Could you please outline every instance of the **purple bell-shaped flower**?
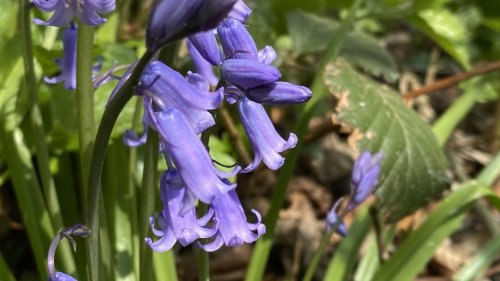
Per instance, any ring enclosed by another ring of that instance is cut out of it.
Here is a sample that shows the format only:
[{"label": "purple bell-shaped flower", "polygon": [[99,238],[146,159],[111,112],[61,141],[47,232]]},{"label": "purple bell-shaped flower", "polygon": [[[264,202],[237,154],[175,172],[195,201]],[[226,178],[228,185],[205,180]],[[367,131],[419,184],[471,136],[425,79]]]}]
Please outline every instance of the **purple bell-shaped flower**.
[{"label": "purple bell-shaped flower", "polygon": [[153,7],[149,20],[146,36],[146,43],[148,50],[155,51],[161,48],[167,44],[174,41],[201,31],[207,31],[216,27],[219,23],[229,12],[232,8],[236,0],[213,0],[209,1],[199,0],[180,1],[164,0],[156,0]]},{"label": "purple bell-shaped flower", "polygon": [[44,12],[54,12],[51,18],[46,22],[36,18],[33,20],[36,24],[43,25],[57,26],[59,27],[67,25],[73,18],[75,16],[84,24],[95,26],[106,22],[106,19],[101,17],[100,14],[106,14],[112,12],[115,8],[115,0],[40,0],[33,0],[33,4],[39,9]]},{"label": "purple bell-shaped flower", "polygon": [[186,187],[195,196],[205,203],[210,204],[215,197],[235,188],[237,184],[231,184],[221,179],[233,176],[240,170],[239,166],[235,167],[233,171],[229,173],[225,173],[220,171],[215,168],[208,152],[195,131],[193,126],[185,115],[178,109],[174,107],[168,107],[164,110],[159,112],[153,112],[149,106],[147,112],[150,126],[159,132],[163,147],[163,152],[171,158]]},{"label": "purple bell-shaped flower", "polygon": [[272,123],[262,105],[253,102],[246,98],[242,97],[238,102],[238,107],[242,124],[254,150],[255,157],[253,162],[247,167],[241,171],[243,173],[252,171],[263,161],[267,167],[273,170],[279,169],[284,164],[284,159],[279,153],[294,147],[297,143],[297,137],[292,132],[286,142],[276,131]]},{"label": "purple bell-shaped flower", "polygon": [[251,243],[255,241],[266,232],[265,225],[261,223],[261,214],[255,210],[251,210],[257,217],[257,223],[248,223],[247,219],[240,201],[235,191],[231,190],[214,198],[211,205],[215,212],[215,216],[214,220],[217,224],[218,231],[214,238],[214,240],[207,244],[203,244],[198,241],[198,246],[207,251],[211,252],[219,249],[222,245],[231,246],[238,246],[244,243]]},{"label": "purple bell-shaped flower", "polygon": [[142,94],[150,97],[161,112],[168,107],[175,107],[183,112],[193,125],[197,134],[201,133],[202,131],[215,124],[213,117],[208,111],[217,108],[222,100],[221,92],[210,93],[208,89],[202,90],[196,85],[194,85],[187,80],[180,74],[159,61],[153,61],[145,70],[141,80],[141,86],[139,90]]},{"label": "purple bell-shaped flower", "polygon": [[158,223],[161,229],[156,229],[154,224],[155,220],[152,215],[150,221],[151,229],[156,236],[161,237],[158,241],[153,242],[151,238],[145,238],[145,242],[154,250],[158,252],[162,252],[170,250],[178,240],[182,246],[186,246],[200,238],[208,238],[214,236],[217,230],[216,226],[210,227],[206,226],[215,212],[211,209],[201,218],[196,218],[196,211],[193,205],[185,208],[184,204],[187,199],[189,190],[185,188],[182,180],[178,172],[174,169],[170,167],[162,176],[160,182],[160,194],[163,205],[163,210],[158,213]]}]

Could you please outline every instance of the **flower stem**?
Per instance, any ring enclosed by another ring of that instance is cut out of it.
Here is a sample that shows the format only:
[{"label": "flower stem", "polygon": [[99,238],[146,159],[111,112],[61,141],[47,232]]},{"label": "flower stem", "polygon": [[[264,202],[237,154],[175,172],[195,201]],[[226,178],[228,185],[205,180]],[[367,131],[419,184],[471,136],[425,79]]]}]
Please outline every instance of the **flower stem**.
[{"label": "flower stem", "polygon": [[[150,215],[154,212],[155,204],[155,194],[157,183],[156,177],[159,152],[159,139],[158,134],[149,127],[145,153],[141,198],[141,208],[139,220],[140,240],[148,236],[149,230],[149,225],[148,220]],[[153,270],[151,266],[152,262],[152,253],[149,247],[146,243],[140,243],[140,276],[139,280],[144,281],[152,280]]]},{"label": "flower stem", "polygon": [[94,142],[95,132],[94,98],[93,100],[94,90],[92,80],[92,72],[93,52],[92,52],[94,36],[94,28],[81,23],[78,27],[77,60],[77,78],[76,99],[77,105],[78,127],[79,146],[81,170],[83,182],[83,186],[87,186],[88,175]]},{"label": "flower stem", "polygon": [[138,83],[141,73],[154,55],[152,52],[146,52],[142,57],[136,66],[131,76],[117,93],[113,100],[109,103],[103,114],[97,133],[91,159],[88,177],[87,209],[86,220],[86,225],[91,229],[93,233],[87,240],[87,254],[91,281],[98,281],[99,263],[99,242],[98,238],[99,228],[99,201],[101,190],[101,183],[103,167],[108,145],[112,130],[121,111],[133,95],[133,87]]},{"label": "flower stem", "polygon": [[[25,83],[30,106],[30,114],[31,128],[35,142],[36,153],[36,157],[40,175],[42,187],[44,192],[47,207],[54,229],[55,230],[63,228],[63,220],[56,189],[50,169],[48,146],[47,147],[43,120],[38,99],[38,94],[37,83],[34,66],[34,61],[32,47],[32,38],[30,26],[31,22],[29,11],[28,1],[20,0],[20,16],[22,32],[22,46],[25,75]],[[75,271],[75,263],[69,247],[63,246],[61,252],[65,271],[70,273]]]},{"label": "flower stem", "polygon": [[315,251],[313,257],[310,262],[304,276],[303,281],[308,281],[312,280],[315,271],[320,261],[323,254],[331,239],[331,238],[337,229],[347,213],[347,209],[345,209],[339,217],[339,218],[328,232],[326,232]]},{"label": "flower stem", "polygon": [[[287,187],[296,165],[302,146],[303,142],[299,142],[296,147],[287,154],[287,158],[284,165],[280,171],[277,184],[272,196],[271,205],[269,210],[264,220],[267,229],[266,233],[260,238],[255,247],[245,279],[247,281],[259,281],[263,279],[264,272],[269,256],[273,241],[274,231],[279,214],[279,212],[283,205]],[[299,139],[303,139],[307,131],[307,126],[317,102],[321,100],[324,91],[323,76],[326,65],[335,59],[345,38],[355,19],[355,14],[363,0],[356,0],[351,7],[347,16],[333,37],[326,52],[321,59],[318,70],[312,85],[313,97],[302,108],[296,128],[294,131]]]}]

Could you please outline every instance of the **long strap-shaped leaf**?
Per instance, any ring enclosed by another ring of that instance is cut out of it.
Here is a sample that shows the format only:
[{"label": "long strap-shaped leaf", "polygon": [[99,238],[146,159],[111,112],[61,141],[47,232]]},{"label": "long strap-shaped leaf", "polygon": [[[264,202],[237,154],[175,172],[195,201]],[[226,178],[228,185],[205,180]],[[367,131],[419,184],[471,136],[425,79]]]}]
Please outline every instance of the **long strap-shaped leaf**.
[{"label": "long strap-shaped leaf", "polygon": [[485,184],[477,181],[470,181],[461,185],[448,196],[439,207],[434,210],[425,221],[418,230],[411,234],[399,248],[395,254],[380,268],[372,280],[377,281],[398,281],[413,280],[433,255],[436,249],[444,239],[460,227],[463,218],[472,205],[474,201],[482,197],[489,197],[497,205],[499,200]]}]

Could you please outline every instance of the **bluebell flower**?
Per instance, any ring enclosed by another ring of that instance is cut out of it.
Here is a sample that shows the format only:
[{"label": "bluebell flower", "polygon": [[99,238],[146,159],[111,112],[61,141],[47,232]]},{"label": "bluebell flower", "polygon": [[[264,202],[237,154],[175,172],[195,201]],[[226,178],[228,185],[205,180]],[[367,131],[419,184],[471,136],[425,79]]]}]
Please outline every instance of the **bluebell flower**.
[{"label": "bluebell flower", "polygon": [[53,277],[49,277],[48,281],[78,281],[75,278],[65,273],[61,272],[56,272],[54,276]]},{"label": "bluebell flower", "polygon": [[218,92],[212,93],[207,90],[200,90],[197,86],[190,83],[180,74],[159,61],[154,61],[144,70],[144,74],[141,78],[141,85],[139,90],[144,95],[151,97],[160,111],[172,106],[183,112],[189,119],[197,134],[201,133],[205,129],[215,124],[213,117],[208,111],[217,108],[222,100],[222,92]]},{"label": "bluebell flower", "polygon": [[374,189],[376,187],[377,181],[381,171],[381,162],[383,158],[382,151],[374,155],[367,151],[364,151],[361,155],[356,162],[355,162],[351,179],[351,195],[350,200],[348,206],[348,210],[353,210],[360,204],[367,199]]},{"label": "bluebell flower", "polygon": [[331,210],[327,213],[325,229],[327,233],[328,232],[332,229],[335,224],[339,224],[338,225],[335,231],[339,234],[343,236],[347,236],[348,232],[348,230],[346,226],[343,221],[338,221],[342,219],[340,217],[338,214],[337,210],[342,200],[338,200],[334,205]]},{"label": "bluebell flower", "polygon": [[51,18],[46,22],[36,18],[33,20],[36,24],[43,25],[57,26],[59,27],[67,25],[73,18],[75,16],[83,23],[89,25],[99,25],[106,22],[106,19],[101,17],[100,14],[106,14],[112,12],[115,8],[115,0],[33,0],[33,4],[43,12],[54,12]]},{"label": "bluebell flower", "polygon": [[190,56],[191,59],[195,69],[196,73],[198,73],[204,77],[210,85],[217,85],[219,80],[219,78],[215,75],[212,64],[211,64],[203,58],[197,49],[189,42],[188,41],[187,45]]},{"label": "bluebell flower", "polygon": [[239,21],[243,23],[248,18],[252,11],[251,10],[242,0],[238,0],[234,5],[231,11],[229,12],[228,17],[234,18]]},{"label": "bluebell flower", "polygon": [[155,51],[161,48],[167,44],[174,41],[201,31],[207,31],[216,27],[219,23],[229,12],[232,8],[236,0],[213,0],[209,1],[199,0],[182,1],[166,0],[156,0],[152,9],[148,24],[146,36],[146,43],[148,50]]},{"label": "bluebell flower", "polygon": [[255,156],[254,161],[247,167],[242,170],[243,173],[252,171],[263,161],[266,166],[274,171],[278,169],[284,164],[284,159],[279,153],[294,147],[297,143],[297,137],[292,132],[286,142],[276,131],[272,123],[262,105],[251,101],[244,97],[239,99],[238,104],[238,108],[241,120],[246,133],[253,147]]},{"label": "bluebell flower", "polygon": [[213,30],[211,30],[204,32],[199,32],[195,34],[188,37],[189,42],[196,48],[201,56],[212,65],[217,66],[222,62],[222,58]]},{"label": "bluebell flower", "polygon": [[252,37],[244,25],[239,21],[233,18],[229,18],[225,20],[218,26],[217,31],[224,53],[227,58],[234,59],[245,59],[258,60],[258,53],[256,45]]},{"label": "bluebell flower", "polygon": [[[59,58],[54,61],[59,67],[61,71],[60,75],[53,77],[44,77],[44,80],[46,83],[53,84],[64,82],[64,86],[66,89],[75,90],[77,85],[76,84],[76,73],[77,69],[76,65],[77,49],[77,25],[72,24],[69,28],[65,29],[63,35],[63,42],[64,54],[62,59]],[[101,70],[102,64],[102,60],[101,58],[99,64],[93,67],[92,70],[95,73]]]},{"label": "bluebell flower", "polygon": [[312,94],[311,90],[306,87],[293,84],[286,82],[273,82],[275,83],[270,83],[260,86],[248,89],[245,95],[251,100],[255,102],[260,103],[275,105],[282,105],[295,104],[302,103],[307,101],[311,98]]},{"label": "bluebell flower", "polygon": [[187,189],[197,198],[206,204],[210,204],[216,196],[227,192],[235,188],[237,184],[231,184],[221,179],[233,176],[241,169],[238,165],[231,172],[227,173],[222,172],[215,168],[209,155],[205,147],[199,138],[192,124],[182,111],[174,107],[168,107],[159,112],[153,112],[152,107],[147,107],[148,121],[151,127],[159,133],[163,146],[164,153],[169,156],[177,169]]},{"label": "bluebell flower", "polygon": [[76,243],[72,236],[76,236],[87,237],[92,232],[82,224],[76,224],[76,225],[66,228],[60,231],[52,241],[49,248],[47,260],[49,276],[48,281],[76,281],[76,279],[69,275],[64,273],[55,271],[55,264],[54,262],[56,250],[59,243],[63,238],[67,238],[71,244],[75,252],[76,250]]},{"label": "bluebell flower", "polygon": [[280,71],[275,67],[271,65],[262,63],[256,60],[244,59],[226,59],[221,66],[221,77],[225,79],[226,81],[239,86],[245,89],[252,88],[274,82],[278,81],[281,77]]},{"label": "bluebell flower", "polygon": [[[208,238],[214,236],[217,230],[217,226],[207,227],[206,225],[210,222],[215,210],[211,209],[201,218],[197,219],[194,205],[188,204],[184,204],[189,192],[185,187],[179,173],[172,168],[165,171],[160,180],[160,194],[163,205],[163,210],[158,213],[158,222],[160,229],[155,229],[155,220],[154,216],[150,216],[150,223],[152,231],[156,236],[161,237],[158,241],[153,242],[151,238],[145,238],[145,242],[154,250],[158,252],[162,252],[170,250],[178,240],[182,246],[186,246],[200,238]],[[182,210],[186,205],[190,205],[186,210]]]},{"label": "bluebell flower", "polygon": [[212,241],[208,244],[204,244],[197,242],[198,246],[207,251],[211,252],[219,249],[222,245],[231,246],[238,246],[244,243],[251,243],[255,241],[266,232],[265,225],[261,223],[261,217],[260,213],[252,209],[257,219],[257,223],[248,223],[247,219],[240,201],[235,191],[231,190],[229,192],[216,196],[212,202],[211,205],[215,212],[215,216],[214,220],[217,224],[217,233]]}]

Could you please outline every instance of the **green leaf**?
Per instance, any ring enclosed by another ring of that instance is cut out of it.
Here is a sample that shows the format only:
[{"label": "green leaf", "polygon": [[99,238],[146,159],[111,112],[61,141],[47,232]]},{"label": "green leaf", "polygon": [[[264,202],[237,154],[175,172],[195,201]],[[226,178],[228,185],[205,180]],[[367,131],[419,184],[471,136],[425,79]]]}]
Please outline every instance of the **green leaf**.
[{"label": "green leaf", "polygon": [[465,68],[470,68],[470,61],[468,46],[468,35],[467,28],[463,22],[454,14],[450,11],[444,8],[439,8],[424,10],[415,15],[410,18],[410,22],[414,25],[434,41]]},{"label": "green leaf", "polygon": [[[348,34],[344,41],[340,51],[340,55],[353,64],[362,68],[375,76],[382,76],[389,81],[394,82],[399,76],[394,60],[387,50],[380,45],[374,37],[359,32],[353,31]],[[338,31],[339,23],[330,19],[299,11],[293,11],[287,15],[288,28],[296,53],[303,54],[324,51],[327,47],[332,37]]]},{"label": "green leaf", "polygon": [[16,281],[16,280],[10,269],[7,264],[2,254],[0,252],[0,277],[1,275],[3,279],[1,280],[8,281]]},{"label": "green leaf", "polygon": [[10,39],[12,37],[16,34],[17,27],[17,23],[18,7],[17,1],[7,0],[0,0],[0,6],[2,9],[0,12],[0,22],[2,23],[0,26],[0,49],[2,49],[3,45],[6,41],[6,39]]},{"label": "green leaf", "polygon": [[428,125],[414,112],[406,106],[395,92],[361,75],[354,70],[343,60],[328,66],[325,75],[325,83],[327,87],[339,100],[337,108],[337,119],[342,123],[348,125],[356,130],[352,136],[353,140],[360,140],[358,144],[360,151],[367,150],[374,152],[383,151],[384,155],[380,185],[376,193],[379,198],[378,204],[382,211],[383,216],[390,222],[394,222],[423,206],[440,195],[448,185],[448,179],[446,175],[447,163],[445,157]]},{"label": "green leaf", "polygon": [[[376,235],[371,235],[367,249],[363,254],[355,273],[354,277],[354,281],[359,281],[372,280],[374,275],[380,266],[379,251],[377,244]],[[384,248],[387,249],[392,242],[397,228],[393,226],[382,229],[382,238],[384,242]]]},{"label": "green leaf", "polygon": [[453,281],[472,281],[479,277],[480,273],[482,272],[499,257],[500,249],[500,235],[496,235],[496,236],[492,238],[470,262],[464,267],[453,277]]},{"label": "green leaf", "polygon": [[416,231],[409,235],[390,259],[385,263],[381,267],[373,279],[373,281],[409,281],[413,280],[432,257],[436,249],[444,239],[459,228],[466,213],[477,199],[487,196],[494,196],[490,189],[485,185],[477,181],[470,181],[458,187],[431,213],[420,227]]},{"label": "green leaf", "polygon": [[334,255],[329,264],[324,280],[334,281],[341,280],[348,280],[351,272],[357,262],[358,253],[361,246],[372,226],[368,209],[366,207],[356,214],[356,218],[349,230],[349,235],[345,238],[344,238]]}]

